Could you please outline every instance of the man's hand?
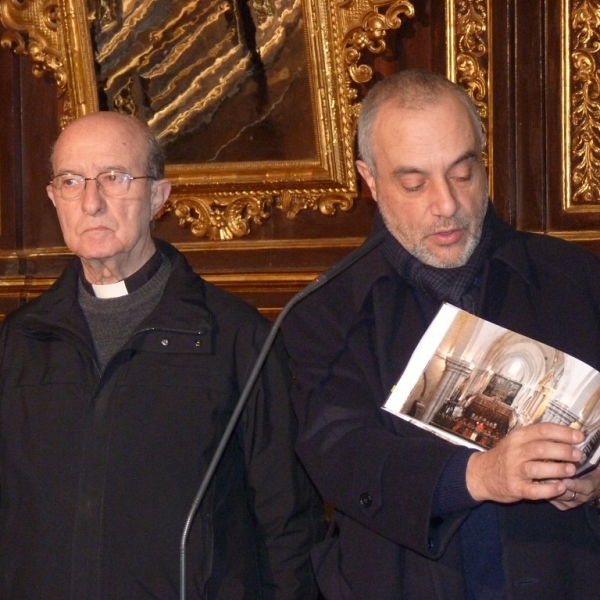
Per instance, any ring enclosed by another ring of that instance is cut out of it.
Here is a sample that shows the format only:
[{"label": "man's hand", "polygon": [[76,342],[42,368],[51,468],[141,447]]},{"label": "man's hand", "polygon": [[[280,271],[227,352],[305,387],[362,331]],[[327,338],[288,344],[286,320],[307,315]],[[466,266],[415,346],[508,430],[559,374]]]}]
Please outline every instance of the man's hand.
[{"label": "man's hand", "polygon": [[600,469],[598,467],[585,475],[574,479],[564,479],[563,483],[568,487],[565,493],[551,501],[552,504],[561,510],[568,510],[579,506],[585,503],[597,500],[600,496]]},{"label": "man's hand", "polygon": [[581,432],[566,426],[549,423],[540,423],[515,429],[498,443],[496,447],[486,452],[474,453],[467,464],[466,480],[468,491],[475,500],[508,503],[526,499],[532,500],[553,499],[566,496],[568,487],[565,479],[572,477],[576,470],[575,463],[581,459],[583,453],[573,445],[583,442],[585,436]]}]

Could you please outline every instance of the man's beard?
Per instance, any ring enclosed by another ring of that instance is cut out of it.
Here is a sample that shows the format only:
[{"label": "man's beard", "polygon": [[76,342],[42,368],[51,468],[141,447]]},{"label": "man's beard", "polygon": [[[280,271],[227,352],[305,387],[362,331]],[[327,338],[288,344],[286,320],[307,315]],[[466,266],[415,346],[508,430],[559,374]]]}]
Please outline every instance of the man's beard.
[{"label": "man's beard", "polygon": [[[482,233],[483,223],[487,209],[487,192],[481,204],[481,208],[473,217],[457,216],[449,218],[440,217],[431,227],[420,229],[402,227],[388,210],[385,202],[379,204],[379,210],[388,229],[407,251],[424,264],[437,268],[454,268],[462,266],[466,263],[479,243]],[[458,257],[444,257],[442,252],[435,253],[426,246],[425,239],[428,235],[434,234],[439,230],[462,229],[467,237],[466,244]]]}]

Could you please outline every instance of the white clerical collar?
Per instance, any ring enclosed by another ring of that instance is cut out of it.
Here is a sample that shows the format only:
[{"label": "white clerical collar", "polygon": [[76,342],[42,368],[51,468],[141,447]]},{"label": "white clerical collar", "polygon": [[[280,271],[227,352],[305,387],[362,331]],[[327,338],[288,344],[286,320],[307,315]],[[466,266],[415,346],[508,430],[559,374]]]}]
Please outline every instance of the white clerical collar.
[{"label": "white clerical collar", "polygon": [[126,285],[124,280],[118,282],[109,284],[98,284],[100,285],[93,284],[91,286],[96,297],[104,299],[113,298],[124,296],[129,293]]},{"label": "white clerical collar", "polygon": [[163,260],[163,255],[156,250],[152,257],[136,272],[120,282],[108,284],[90,284],[85,278],[83,268],[80,272],[80,278],[84,288],[90,293],[95,295],[96,297],[104,299],[120,297],[135,291],[141,287],[146,283],[158,272]]}]

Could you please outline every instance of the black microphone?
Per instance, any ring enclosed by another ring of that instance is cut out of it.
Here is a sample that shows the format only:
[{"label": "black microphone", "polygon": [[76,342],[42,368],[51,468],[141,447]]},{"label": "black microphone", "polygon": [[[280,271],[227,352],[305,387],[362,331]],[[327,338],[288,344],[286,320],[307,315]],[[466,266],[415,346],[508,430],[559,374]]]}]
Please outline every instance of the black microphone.
[{"label": "black microphone", "polygon": [[243,390],[223,434],[198,490],[187,517],[180,543],[180,600],[185,600],[186,594],[185,588],[186,578],[186,546],[190,528],[198,508],[205,494],[246,403],[252,388],[261,370],[278,332],[282,322],[292,308],[300,301],[335,277],[377,246],[382,243],[387,230],[383,228],[371,236],[360,246],[316,278],[288,301],[273,324],[264,342]]}]

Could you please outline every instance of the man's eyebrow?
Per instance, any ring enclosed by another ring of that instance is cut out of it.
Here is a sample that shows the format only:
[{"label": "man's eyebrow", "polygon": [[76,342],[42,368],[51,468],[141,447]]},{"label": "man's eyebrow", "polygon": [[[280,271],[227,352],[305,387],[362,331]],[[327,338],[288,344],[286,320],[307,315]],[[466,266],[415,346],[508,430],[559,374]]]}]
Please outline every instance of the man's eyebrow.
[{"label": "man's eyebrow", "polygon": [[[121,165],[115,165],[113,166],[107,166],[102,168],[97,172],[95,176],[101,173],[105,173],[113,171],[117,171],[127,173],[129,173],[128,169]],[[55,175],[69,174],[76,175],[83,175],[79,171],[72,169],[67,168],[63,168],[56,171]]]},{"label": "man's eyebrow", "polygon": [[104,173],[114,171],[118,171],[128,173],[130,169],[122,165],[109,165],[99,170],[99,173]]},{"label": "man's eyebrow", "polygon": [[[400,177],[406,175],[427,175],[427,171],[416,167],[408,166],[399,166],[391,172],[394,177]],[[456,166],[466,161],[477,159],[479,155],[477,152],[470,150],[461,155],[457,158],[449,165],[448,170],[450,170]]]},{"label": "man's eyebrow", "polygon": [[392,175],[398,177],[405,175],[416,174],[421,174],[425,175],[427,171],[414,167],[404,166],[400,166],[393,170]]},{"label": "man's eyebrow", "polygon": [[472,160],[478,158],[478,154],[474,151],[471,150],[466,152],[462,155],[458,157],[455,161],[453,161],[449,167],[449,169],[451,169],[456,166],[466,161]]},{"label": "man's eyebrow", "polygon": [[68,174],[73,175],[79,174],[76,170],[70,169],[60,169],[56,171],[55,170],[55,175],[64,175]]}]

